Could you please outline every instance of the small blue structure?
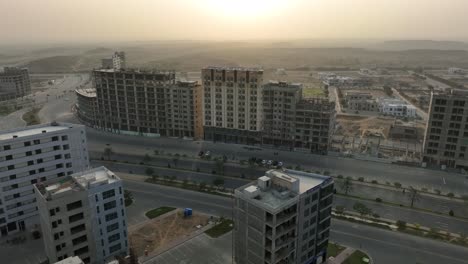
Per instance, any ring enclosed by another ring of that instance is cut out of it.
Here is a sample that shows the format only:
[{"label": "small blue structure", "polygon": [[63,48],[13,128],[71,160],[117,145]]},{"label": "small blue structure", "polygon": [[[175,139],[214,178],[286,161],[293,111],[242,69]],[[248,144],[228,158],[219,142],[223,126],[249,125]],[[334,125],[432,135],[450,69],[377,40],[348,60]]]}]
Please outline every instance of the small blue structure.
[{"label": "small blue structure", "polygon": [[184,211],[184,217],[188,217],[192,215],[192,209],[190,208],[185,208]]}]

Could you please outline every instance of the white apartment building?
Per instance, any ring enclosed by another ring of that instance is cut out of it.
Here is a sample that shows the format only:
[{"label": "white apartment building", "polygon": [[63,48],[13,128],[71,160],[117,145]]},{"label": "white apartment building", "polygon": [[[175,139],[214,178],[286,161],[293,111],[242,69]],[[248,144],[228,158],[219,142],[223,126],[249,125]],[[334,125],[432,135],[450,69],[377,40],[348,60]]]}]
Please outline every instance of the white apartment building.
[{"label": "white apartment building", "polygon": [[209,140],[242,143],[261,141],[260,133],[262,129],[263,105],[262,95],[263,83],[263,70],[258,68],[207,67],[202,70],[202,78],[204,90],[204,102],[203,106],[204,120],[204,129],[205,139]]},{"label": "white apartment building", "polygon": [[384,114],[399,117],[406,117],[413,118],[417,117],[417,114],[416,109],[414,106],[407,103],[399,99],[391,98],[381,98],[378,100],[379,108],[379,112],[383,113]]},{"label": "white apartment building", "polygon": [[15,232],[32,228],[38,223],[37,210],[33,184],[56,178],[60,178],[87,169],[89,165],[85,127],[80,125],[53,122],[53,123],[31,126],[0,132],[0,232],[2,237]]},{"label": "white apartment building", "polygon": [[124,201],[124,194],[121,180],[115,174],[104,167],[94,169],[36,184],[35,189],[46,253],[50,262],[60,261],[71,256],[79,256],[84,263],[101,264],[115,259],[116,256],[126,256],[128,252],[128,246],[126,216]]},{"label": "white apartment building", "polygon": [[332,204],[334,189],[333,179],[327,176],[290,170],[270,170],[256,181],[235,190],[234,221],[234,256],[236,263],[267,263],[271,264],[282,263],[309,263],[313,264],[325,262],[326,258],[331,219]]}]

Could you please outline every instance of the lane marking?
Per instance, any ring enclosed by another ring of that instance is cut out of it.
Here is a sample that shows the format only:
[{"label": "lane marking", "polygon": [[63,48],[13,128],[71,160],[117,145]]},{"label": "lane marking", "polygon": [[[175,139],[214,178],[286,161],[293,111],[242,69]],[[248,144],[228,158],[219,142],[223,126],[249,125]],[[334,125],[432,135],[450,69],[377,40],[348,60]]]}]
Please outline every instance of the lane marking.
[{"label": "lane marking", "polygon": [[444,178],[443,176],[443,180],[444,186],[446,183],[445,176]]}]

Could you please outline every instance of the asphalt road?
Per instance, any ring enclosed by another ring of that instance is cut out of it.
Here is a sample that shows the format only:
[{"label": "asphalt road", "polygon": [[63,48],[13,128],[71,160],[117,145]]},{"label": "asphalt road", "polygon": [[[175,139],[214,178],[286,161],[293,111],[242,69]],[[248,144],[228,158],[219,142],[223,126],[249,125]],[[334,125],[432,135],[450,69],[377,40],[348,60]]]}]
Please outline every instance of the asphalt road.
[{"label": "asphalt road", "polygon": [[428,239],[396,232],[358,224],[354,224],[344,221],[333,219],[331,227],[330,240],[334,241],[340,244],[363,250],[368,253],[376,264],[439,264],[443,263],[458,264],[464,264],[468,263],[468,249],[466,248]]},{"label": "asphalt road", "polygon": [[[467,264],[468,248],[461,247],[441,242],[377,228],[347,222],[333,219],[331,229],[331,240],[341,244],[364,250],[370,254],[375,263],[382,264],[417,264],[438,264],[442,263]],[[228,198],[174,188],[138,182],[124,181],[124,187],[133,192],[136,202],[127,209],[127,216],[131,225],[145,220],[144,212],[157,207],[165,205],[179,207],[190,207],[197,211],[214,215],[222,215],[228,217],[232,215],[232,200]]]},{"label": "asphalt road", "polygon": [[[418,187],[418,188],[437,189],[443,192],[452,192],[460,194],[468,194],[468,179],[466,175],[430,169],[381,163],[347,158],[327,156],[254,147],[255,150],[249,150],[252,146],[234,144],[216,143],[204,141],[197,141],[169,138],[147,138],[132,136],[126,136],[107,133],[90,128],[87,128],[88,150],[101,153],[108,143],[117,154],[141,155],[152,154],[154,150],[163,150],[167,153],[176,153],[194,156],[201,150],[210,150],[213,156],[227,155],[229,159],[247,159],[253,156],[260,158],[283,161],[285,165],[299,165],[303,168],[313,171],[329,171],[334,174],[341,174],[345,176],[363,177],[369,180],[377,180],[381,182],[399,182],[404,185]],[[274,155],[275,151],[279,155]]]}]

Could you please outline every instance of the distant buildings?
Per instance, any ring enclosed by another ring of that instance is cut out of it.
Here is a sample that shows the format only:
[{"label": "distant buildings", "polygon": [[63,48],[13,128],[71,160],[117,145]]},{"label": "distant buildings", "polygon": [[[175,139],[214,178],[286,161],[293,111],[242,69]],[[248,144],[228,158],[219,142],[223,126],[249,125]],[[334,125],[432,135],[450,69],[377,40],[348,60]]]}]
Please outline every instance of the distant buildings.
[{"label": "distant buildings", "polygon": [[404,101],[399,99],[389,98],[379,98],[377,101],[379,105],[379,112],[383,113],[385,115],[395,116],[398,117],[406,117],[413,118],[417,117],[417,113],[416,108],[412,105],[409,104]]},{"label": "distant buildings", "polygon": [[302,84],[291,84],[283,82],[275,82],[271,81],[263,86],[263,109],[264,113],[263,120],[262,144],[268,144],[306,150],[310,152],[321,153],[327,153],[329,138],[334,128],[336,115],[334,102],[330,102],[327,97],[321,98],[303,98]]},{"label": "distant buildings", "polygon": [[61,179],[67,175],[87,169],[89,164],[85,131],[84,126],[61,123],[51,123],[0,132],[0,235],[5,236],[15,232],[33,228],[37,223],[37,206],[33,188],[33,184],[52,179]]},{"label": "distant buildings", "polygon": [[235,190],[234,221],[234,256],[236,263],[321,263],[326,261],[328,241],[330,230],[331,217],[334,186],[332,178],[315,174],[289,170],[282,171],[278,170],[270,170],[256,181]]},{"label": "distant buildings", "polygon": [[366,92],[347,91],[345,94],[344,98],[348,109],[356,111],[378,111],[379,107],[376,101],[370,93]]},{"label": "distant buildings", "polygon": [[62,178],[54,179],[36,184],[35,189],[46,253],[50,262],[60,261],[71,256],[79,256],[84,263],[100,264],[112,260],[117,256],[127,256],[128,249],[127,227],[122,182],[115,174],[103,167],[99,167],[91,170],[78,173]]},{"label": "distant buildings", "polygon": [[451,89],[446,92],[432,92],[431,97],[431,101],[429,109],[429,118],[427,122],[424,140],[424,148],[423,161],[429,165],[437,165],[443,167],[459,168],[468,169],[468,155],[467,151],[468,143],[468,91]]},{"label": "distant buildings", "polygon": [[126,61],[125,52],[115,52],[111,58],[102,59],[102,68],[105,69],[110,69],[121,70],[126,68]]},{"label": "distant buildings", "polygon": [[467,71],[463,69],[454,67],[450,67],[452,68],[448,68],[448,73],[451,74],[465,74]]},{"label": "distant buildings", "polygon": [[206,140],[221,141],[246,144],[251,143],[261,143],[261,138],[263,111],[262,90],[263,86],[263,70],[256,68],[207,67],[202,70],[202,79],[204,91],[204,137]]},{"label": "distant buildings", "polygon": [[20,97],[25,96],[31,93],[31,86],[28,69],[24,68],[10,67],[5,67],[3,73],[0,73],[0,101],[8,100],[13,99]]},{"label": "distant buildings", "polygon": [[93,81],[96,89],[97,103],[96,126],[102,129],[116,133],[151,136],[188,137],[196,137],[195,128],[197,126],[197,136],[201,133],[201,119],[195,117],[195,113],[199,113],[200,109],[195,103],[201,103],[201,89],[197,82],[185,81],[176,81],[174,72],[124,70],[102,69],[93,71]]}]

